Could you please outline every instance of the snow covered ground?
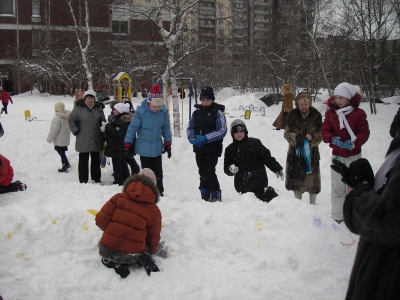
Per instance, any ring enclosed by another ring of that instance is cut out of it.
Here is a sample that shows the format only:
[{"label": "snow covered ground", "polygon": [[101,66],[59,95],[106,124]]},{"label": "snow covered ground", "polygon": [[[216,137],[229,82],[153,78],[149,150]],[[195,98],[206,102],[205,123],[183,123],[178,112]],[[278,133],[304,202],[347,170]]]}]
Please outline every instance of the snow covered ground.
[{"label": "snow covered ground", "polygon": [[[97,245],[102,233],[95,224],[94,218],[86,209],[99,209],[113,195],[122,189],[117,186],[102,186],[93,183],[79,184],[77,170],[78,154],[74,149],[75,140],[74,136],[67,155],[72,165],[69,174],[56,172],[62,166],[58,155],[46,139],[54,113],[53,105],[62,100],[68,110],[73,108],[73,98],[26,93],[13,97],[14,103],[9,105],[9,114],[0,116],[6,134],[0,139],[0,152],[10,160],[15,172],[14,179],[27,183],[28,189],[24,192],[0,195],[0,294],[5,300],[20,299],[240,299],[344,299],[359,237],[351,234],[344,224],[339,225],[330,218],[330,148],[325,144],[320,144],[322,184],[323,191],[317,196],[317,206],[308,205],[308,194],[300,201],[295,199],[292,192],[286,190],[283,182],[268,170],[270,184],[275,188],[279,196],[269,203],[263,203],[252,194],[238,195],[233,188],[233,178],[223,174],[223,157],[218,161],[217,172],[222,190],[222,203],[209,203],[200,199],[198,174],[194,154],[185,134],[188,118],[188,98],[184,100],[182,138],[173,138],[171,160],[163,155],[165,195],[159,204],[163,217],[162,239],[168,246],[169,258],[154,257],[161,271],[148,277],[143,269],[132,270],[128,278],[122,279],[111,269],[107,269],[101,264]],[[284,167],[288,145],[281,131],[273,130],[272,124],[280,110],[280,106],[266,107],[259,99],[261,94],[241,95],[229,89],[224,89],[216,94],[216,102],[226,105],[228,125],[245,114],[238,108],[252,106],[265,109],[265,116],[258,112],[252,112],[250,120],[245,120],[250,136],[259,138]],[[371,133],[370,139],[363,148],[363,156],[369,159],[375,172],[381,164],[391,139],[388,132],[390,124],[399,107],[397,104],[377,105],[378,115],[370,115],[368,103],[362,103],[361,107],[367,112]],[[112,183],[112,166],[106,166],[102,171],[102,183]],[[37,120],[30,122],[24,120],[24,110],[29,110]],[[320,100],[314,106],[323,113],[327,108]],[[229,132],[224,140],[224,148],[231,143],[232,139]],[[134,98],[133,102],[138,105],[141,99]]]}]

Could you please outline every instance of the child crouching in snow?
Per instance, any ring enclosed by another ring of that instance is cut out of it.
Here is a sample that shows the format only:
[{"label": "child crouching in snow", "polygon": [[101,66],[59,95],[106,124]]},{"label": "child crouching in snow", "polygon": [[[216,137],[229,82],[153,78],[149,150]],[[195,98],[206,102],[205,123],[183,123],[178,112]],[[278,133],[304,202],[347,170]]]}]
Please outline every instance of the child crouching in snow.
[{"label": "child crouching in snow", "polygon": [[3,194],[11,192],[23,191],[27,188],[26,184],[22,183],[19,181],[12,182],[14,174],[13,169],[8,159],[0,154],[0,194]]},{"label": "child crouching in snow", "polygon": [[258,199],[265,202],[269,202],[278,195],[272,187],[268,186],[268,179],[265,166],[275,173],[277,177],[283,179],[282,167],[271,154],[269,150],[263,145],[259,139],[248,137],[248,132],[245,124],[241,119],[236,119],[231,124],[231,134],[234,141],[225,149],[224,166],[224,172],[229,176],[235,176],[234,181],[234,185],[237,192],[241,193],[253,192]]},{"label": "child crouching in snow", "polygon": [[128,266],[137,263],[142,264],[146,269],[147,273],[159,271],[149,255],[155,253],[160,245],[161,220],[162,218],[161,213],[156,203],[158,203],[160,196],[156,183],[156,177],[153,171],[147,168],[143,168],[137,175],[133,175],[127,178],[123,185],[123,192],[115,195],[108,201],[104,205],[101,210],[96,216],[96,225],[104,232],[99,244],[99,253],[102,258],[102,263],[109,268],[114,268],[116,273],[125,279],[130,273]]}]

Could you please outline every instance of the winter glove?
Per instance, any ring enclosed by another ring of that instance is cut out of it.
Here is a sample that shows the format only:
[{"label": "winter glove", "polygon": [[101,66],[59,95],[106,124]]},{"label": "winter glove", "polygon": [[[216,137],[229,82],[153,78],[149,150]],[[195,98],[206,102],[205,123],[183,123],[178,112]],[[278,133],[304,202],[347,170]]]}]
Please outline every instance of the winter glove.
[{"label": "winter glove", "polygon": [[235,175],[238,171],[238,167],[233,164],[229,166],[229,170],[231,173]]},{"label": "winter glove", "polygon": [[126,156],[128,159],[132,159],[134,157],[134,153],[132,148],[132,144],[130,143],[125,143],[124,146],[125,151],[126,155]]},{"label": "winter glove", "polygon": [[105,132],[105,128],[107,124],[107,123],[103,121],[101,127],[100,128],[101,132]]},{"label": "winter glove", "polygon": [[278,179],[280,177],[283,182],[284,178],[284,175],[282,171],[282,170],[276,172],[275,173]]},{"label": "winter glove", "polygon": [[200,147],[204,145],[207,141],[206,137],[203,135],[199,135],[194,142],[194,145],[198,147]]},{"label": "winter glove", "polygon": [[164,145],[163,154],[167,152],[168,154],[168,158],[171,158],[172,154],[171,153],[171,144],[173,143],[169,142],[165,142]]},{"label": "winter glove", "polygon": [[332,138],[332,144],[337,146],[341,148],[346,148],[344,149],[352,150],[354,148],[354,144],[349,140],[345,142],[343,142],[341,141],[341,137],[337,136]]},{"label": "winter glove", "polygon": [[79,128],[78,130],[77,130],[74,132],[73,133],[74,136],[77,136],[80,132]]},{"label": "winter glove", "polygon": [[188,137],[189,142],[192,144],[194,144],[195,139],[196,141],[196,136],[192,134],[191,133]]},{"label": "winter glove", "polygon": [[158,245],[156,252],[154,254],[158,256],[163,258],[167,258],[168,256],[168,246],[165,245],[165,241],[160,241],[160,243]]},{"label": "winter glove", "polygon": [[269,202],[274,198],[278,196],[278,195],[275,191],[273,187],[267,187],[267,188],[264,193],[264,200],[262,201]]},{"label": "winter glove", "polygon": [[304,139],[306,138],[302,135],[297,135],[296,138],[296,148],[302,148],[304,144]]},{"label": "winter glove", "polygon": [[338,160],[334,159],[332,161],[333,165],[330,165],[332,169],[342,175],[341,181],[347,185],[354,188],[358,185],[363,183],[363,181],[367,181],[372,188],[374,185],[374,174],[371,166],[368,160],[364,158],[361,158],[351,163],[348,167],[343,163]]}]

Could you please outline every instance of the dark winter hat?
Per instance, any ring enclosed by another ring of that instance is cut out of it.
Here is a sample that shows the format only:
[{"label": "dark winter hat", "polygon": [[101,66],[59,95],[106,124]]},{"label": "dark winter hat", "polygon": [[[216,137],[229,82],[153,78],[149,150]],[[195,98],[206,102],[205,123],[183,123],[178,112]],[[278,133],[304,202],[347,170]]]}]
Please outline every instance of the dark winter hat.
[{"label": "dark winter hat", "polygon": [[242,120],[238,119],[235,119],[231,124],[230,129],[232,137],[234,136],[234,133],[241,132],[243,132],[244,131],[247,136],[248,132],[245,124]]},{"label": "dark winter hat", "polygon": [[205,99],[209,99],[214,101],[215,99],[213,88],[209,86],[203,86],[200,93],[200,100]]},{"label": "dark winter hat", "polygon": [[299,104],[299,103],[301,100],[305,100],[309,102],[310,106],[312,105],[312,99],[310,94],[305,92],[302,92],[298,94],[295,99],[295,104],[297,108]]}]

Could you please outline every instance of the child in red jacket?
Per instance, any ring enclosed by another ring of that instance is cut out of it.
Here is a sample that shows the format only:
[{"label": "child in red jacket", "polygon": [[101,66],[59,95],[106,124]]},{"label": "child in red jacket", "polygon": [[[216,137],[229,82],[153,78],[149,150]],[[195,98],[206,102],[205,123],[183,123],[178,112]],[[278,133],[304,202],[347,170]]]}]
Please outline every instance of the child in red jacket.
[{"label": "child in red jacket", "polygon": [[[368,140],[370,133],[366,114],[364,110],[358,108],[362,98],[360,94],[356,93],[355,87],[347,82],[342,82],[334,89],[334,95],[327,100],[327,104],[329,108],[326,112],[321,132],[324,143],[328,143],[332,150],[332,159],[337,159],[347,165],[361,157],[361,147]],[[346,194],[346,186],[341,180],[342,176],[331,169],[331,196],[332,208],[331,217],[339,223],[343,222],[343,206]]]},{"label": "child in red jacket", "polygon": [[6,90],[3,90],[0,96],[3,106],[3,108],[1,110],[1,115],[4,111],[7,115],[8,114],[7,107],[9,102],[13,103],[11,96],[8,94]]},{"label": "child in red jacket", "polygon": [[[160,238],[162,215],[156,203],[158,203],[160,196],[157,186],[156,176],[152,170],[144,168],[136,175],[130,176],[124,183],[123,188],[123,192],[115,195],[108,201],[104,205],[101,210],[96,216],[96,225],[104,232],[99,244],[99,253],[102,258],[102,263],[109,268],[114,268],[116,273],[125,279],[130,273],[128,266],[135,263],[143,264],[149,276],[151,271],[155,272],[159,270],[149,255],[155,253],[158,249]],[[154,268],[148,268],[149,264],[153,264]]]},{"label": "child in red jacket", "polygon": [[12,166],[10,165],[10,161],[5,157],[0,154],[0,194],[2,194],[12,192],[23,191],[27,188],[26,184],[22,183],[19,181],[12,182],[14,174]]}]

